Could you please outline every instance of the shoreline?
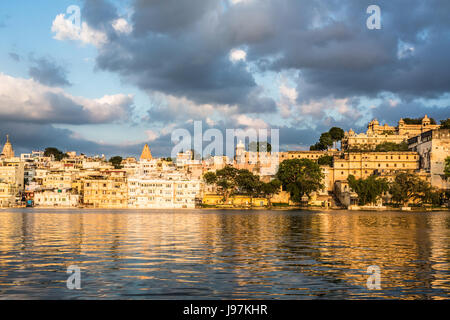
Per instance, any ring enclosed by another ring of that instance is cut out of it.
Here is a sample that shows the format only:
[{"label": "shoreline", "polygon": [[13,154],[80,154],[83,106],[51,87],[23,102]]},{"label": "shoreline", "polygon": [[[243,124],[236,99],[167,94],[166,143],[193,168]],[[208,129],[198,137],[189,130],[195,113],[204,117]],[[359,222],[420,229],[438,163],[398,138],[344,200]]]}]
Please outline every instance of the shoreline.
[{"label": "shoreline", "polygon": [[299,207],[294,206],[290,207],[273,207],[269,208],[265,207],[261,208],[231,207],[213,207],[203,208],[199,207],[193,208],[104,208],[82,207],[4,207],[0,208],[0,211],[14,210],[19,209],[40,210],[84,210],[88,211],[101,210],[127,211],[146,210],[155,210],[170,211],[175,210],[179,211],[196,210],[215,211],[219,210],[224,211],[322,211],[337,212],[341,211],[360,212],[384,212],[395,211],[408,213],[409,212],[435,212],[450,211],[450,208],[445,207],[437,208],[419,208],[421,207],[413,208],[412,206],[410,210],[403,210],[402,208],[390,207],[386,207],[381,209],[377,208],[352,209],[344,208],[333,208],[311,207]]}]

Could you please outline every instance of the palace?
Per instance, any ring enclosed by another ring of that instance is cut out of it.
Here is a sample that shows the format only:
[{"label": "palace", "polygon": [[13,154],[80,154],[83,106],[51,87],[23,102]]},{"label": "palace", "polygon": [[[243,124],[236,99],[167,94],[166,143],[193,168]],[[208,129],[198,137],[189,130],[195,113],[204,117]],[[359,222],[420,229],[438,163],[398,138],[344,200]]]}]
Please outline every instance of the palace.
[{"label": "palace", "polygon": [[430,120],[427,115],[421,120],[421,124],[408,124],[401,118],[396,127],[388,126],[387,124],[381,125],[376,119],[371,121],[368,125],[368,130],[364,133],[357,134],[352,130],[347,131],[342,141],[342,149],[346,151],[359,149],[368,151],[375,149],[377,145],[382,144],[387,142],[392,143],[399,144],[408,140],[408,139],[428,131],[438,129],[440,126],[436,124],[432,124]]}]

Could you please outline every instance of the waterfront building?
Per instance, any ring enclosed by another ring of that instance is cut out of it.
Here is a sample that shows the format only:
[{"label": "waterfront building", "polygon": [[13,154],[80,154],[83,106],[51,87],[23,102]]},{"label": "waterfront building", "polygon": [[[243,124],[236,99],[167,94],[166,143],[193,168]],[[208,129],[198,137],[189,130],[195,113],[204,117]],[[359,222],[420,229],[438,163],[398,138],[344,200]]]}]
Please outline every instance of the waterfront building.
[{"label": "waterfront building", "polygon": [[335,156],[333,167],[330,171],[332,171],[332,176],[333,186],[336,181],[346,181],[349,175],[353,175],[357,179],[362,178],[366,178],[373,174],[384,175],[394,174],[398,172],[413,172],[419,170],[419,153],[411,151],[407,151],[405,152],[356,152],[344,153],[340,156]]},{"label": "waterfront building", "polygon": [[233,206],[242,207],[244,206],[263,207],[268,205],[268,200],[265,198],[252,198],[248,196],[244,195],[237,195],[229,197],[228,201],[225,202],[222,195],[214,194],[205,194],[202,199],[202,203],[206,205],[214,205],[212,206],[218,205]]},{"label": "waterfront building", "polygon": [[0,181],[13,185],[17,193],[18,192],[24,190],[24,163],[18,158],[11,158],[7,160],[0,160]]},{"label": "waterfront building", "polygon": [[4,182],[0,180],[0,208],[9,207],[11,207],[15,205],[16,193],[16,189],[14,185],[10,183]]},{"label": "waterfront building", "polygon": [[445,159],[450,156],[450,129],[440,129],[436,130],[428,131],[408,140],[408,145],[411,150],[417,152],[420,157],[419,166],[421,170],[423,170],[430,175],[430,181],[432,186],[441,189],[450,189],[450,181],[444,176]]},{"label": "waterfront building", "polygon": [[42,188],[45,189],[71,189],[73,180],[76,178],[74,173],[66,171],[50,171],[43,177],[42,184]]},{"label": "waterfront building", "polygon": [[142,177],[128,178],[128,208],[195,208],[197,199],[201,199],[202,185],[202,181],[198,180],[183,180],[154,179]]},{"label": "waterfront building", "polygon": [[34,205],[38,207],[62,207],[64,208],[77,207],[79,203],[80,196],[76,194],[72,194],[72,193],[66,190],[55,190],[57,191],[49,190],[43,191],[34,191]]},{"label": "waterfront building", "polygon": [[126,208],[127,206],[128,191],[125,171],[117,170],[106,171],[101,176],[90,176],[83,179],[82,194],[82,200],[84,205],[96,208]]},{"label": "waterfront building", "polygon": [[400,119],[396,127],[390,126],[386,124],[382,125],[376,119],[371,121],[368,125],[366,133],[357,134],[352,129],[345,133],[344,137],[342,140],[342,148],[344,151],[353,150],[374,150],[377,145],[389,142],[390,143],[400,144],[400,143],[405,142],[410,138],[421,134],[425,132],[439,128],[440,126],[436,124],[431,124],[431,121],[426,114],[419,124],[408,124],[402,119]]}]

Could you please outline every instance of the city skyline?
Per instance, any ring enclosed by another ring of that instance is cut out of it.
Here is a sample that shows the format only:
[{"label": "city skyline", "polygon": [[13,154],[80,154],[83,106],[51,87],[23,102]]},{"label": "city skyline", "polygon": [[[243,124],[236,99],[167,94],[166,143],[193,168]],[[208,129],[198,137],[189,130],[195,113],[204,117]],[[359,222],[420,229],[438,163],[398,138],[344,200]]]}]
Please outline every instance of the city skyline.
[{"label": "city skyline", "polygon": [[[420,117],[425,114],[438,120],[448,118],[450,106],[449,52],[450,23],[444,13],[449,3],[435,0],[433,5],[425,7],[414,0],[407,5],[413,12],[404,11],[403,4],[379,0],[382,21],[380,30],[369,30],[366,26],[368,1],[352,1],[345,3],[317,1],[256,1],[168,1],[151,3],[140,1],[42,1],[37,7],[31,2],[21,1],[0,3],[0,44],[3,49],[0,56],[0,138],[9,133],[18,153],[49,147],[94,154],[138,156],[144,143],[149,143],[154,156],[168,156],[173,145],[170,140],[170,133],[177,128],[192,130],[193,121],[202,121],[205,128],[280,129],[280,150],[305,150],[318,139],[320,133],[333,126],[362,131],[373,117],[392,126],[400,117]],[[75,28],[68,9],[72,6],[80,7],[80,30]]]}]

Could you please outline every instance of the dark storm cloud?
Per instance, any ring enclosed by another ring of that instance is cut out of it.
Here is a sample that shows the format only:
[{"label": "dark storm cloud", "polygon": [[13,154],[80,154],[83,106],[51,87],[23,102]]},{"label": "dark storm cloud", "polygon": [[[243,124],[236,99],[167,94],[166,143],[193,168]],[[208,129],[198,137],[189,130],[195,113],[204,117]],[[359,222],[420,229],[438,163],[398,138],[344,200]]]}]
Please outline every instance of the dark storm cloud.
[{"label": "dark storm cloud", "polygon": [[[384,91],[413,96],[437,96],[450,90],[449,57],[449,21],[450,3],[444,0],[432,0],[425,5],[420,1],[377,1],[382,13],[382,29],[373,31],[366,28],[367,13],[365,9],[374,2],[367,0],[360,1],[282,0],[249,1],[227,6],[219,1],[166,1],[137,1],[133,3],[134,14],[131,21],[134,30],[131,36],[123,37],[112,37],[110,43],[101,49],[96,63],[102,69],[117,72],[143,89],[160,91],[169,94],[187,98],[198,103],[227,104],[238,104],[241,112],[273,112],[272,107],[257,109],[255,105],[264,105],[260,95],[251,95],[256,86],[253,76],[242,64],[232,64],[227,57],[231,49],[244,46],[248,51],[248,60],[266,69],[278,71],[295,69],[300,71],[299,88],[299,100],[329,96],[342,97],[358,95],[375,96]],[[101,1],[102,14],[89,15],[89,21],[95,26],[116,16],[114,11],[106,1]],[[402,59],[398,57],[399,41],[403,41],[414,47],[412,54]],[[95,12],[98,5],[96,1],[87,1],[84,12]]]},{"label": "dark storm cloud", "polygon": [[134,7],[133,23],[135,33],[139,35],[144,35],[151,32],[158,33],[165,33],[178,32],[190,27],[202,19],[204,15],[208,13],[212,10],[217,10],[221,4],[222,0],[191,0],[187,1],[173,0],[155,0],[151,1],[143,0],[135,0]]},{"label": "dark storm cloud", "polygon": [[68,72],[66,67],[57,63],[53,59],[45,57],[34,59],[36,58],[30,57],[33,64],[29,69],[28,74],[35,80],[45,85],[52,86],[71,86],[71,83],[67,80]]},{"label": "dark storm cloud", "polygon": [[117,10],[109,1],[105,0],[85,0],[85,4],[83,8],[81,13],[82,19],[86,21],[89,25],[95,28],[105,28],[106,25],[113,20],[117,19],[118,15],[117,14]]}]

